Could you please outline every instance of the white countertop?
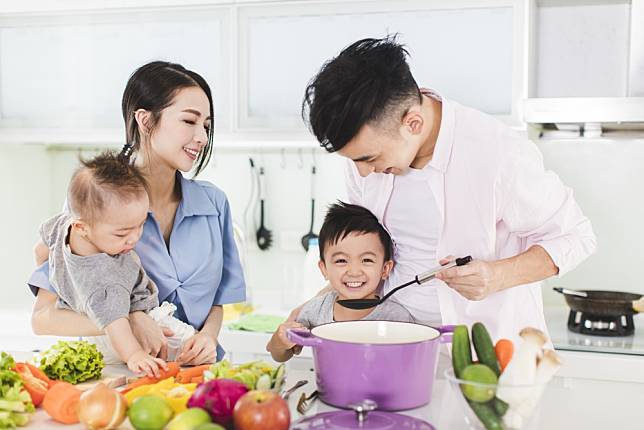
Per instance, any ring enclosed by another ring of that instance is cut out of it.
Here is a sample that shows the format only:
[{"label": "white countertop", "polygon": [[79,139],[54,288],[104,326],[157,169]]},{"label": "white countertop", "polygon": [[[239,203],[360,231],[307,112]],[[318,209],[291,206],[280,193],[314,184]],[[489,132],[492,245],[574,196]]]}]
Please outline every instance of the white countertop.
[{"label": "white countertop", "polygon": [[[621,430],[642,429],[644,421],[644,408],[640,405],[644,394],[644,384],[624,382],[614,382],[580,378],[555,377],[549,385],[542,398],[541,403],[528,429],[534,430],[551,429],[579,430],[617,428]],[[403,413],[428,421],[438,429],[460,430],[470,429],[464,418],[464,412],[460,394],[452,390],[447,381],[442,376],[444,371],[449,365],[449,360],[445,355],[441,355],[432,401],[424,407],[404,412]],[[288,366],[286,386],[290,386],[300,379],[307,379],[309,383],[294,393],[289,400],[293,421],[301,418],[294,408],[301,392],[311,393],[315,387],[314,374],[311,370],[292,369]],[[33,417],[28,428],[47,430],[56,429],[81,430],[82,425],[69,426],[56,423],[49,419],[45,412],[39,409]],[[317,400],[306,416],[335,409]],[[19,360],[30,358],[32,353],[14,353],[15,358]],[[111,366],[110,372],[117,370],[127,372],[124,366]],[[133,429],[127,421],[120,427],[124,429]]]}]

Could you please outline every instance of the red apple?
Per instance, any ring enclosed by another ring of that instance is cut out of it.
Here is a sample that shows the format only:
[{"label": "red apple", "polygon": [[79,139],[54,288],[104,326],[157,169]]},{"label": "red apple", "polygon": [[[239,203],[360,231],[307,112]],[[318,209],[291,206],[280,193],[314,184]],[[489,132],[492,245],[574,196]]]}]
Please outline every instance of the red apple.
[{"label": "red apple", "polygon": [[290,414],[288,404],[275,392],[264,390],[253,390],[245,394],[239,399],[235,405],[233,415],[235,430],[288,430],[290,425]]}]

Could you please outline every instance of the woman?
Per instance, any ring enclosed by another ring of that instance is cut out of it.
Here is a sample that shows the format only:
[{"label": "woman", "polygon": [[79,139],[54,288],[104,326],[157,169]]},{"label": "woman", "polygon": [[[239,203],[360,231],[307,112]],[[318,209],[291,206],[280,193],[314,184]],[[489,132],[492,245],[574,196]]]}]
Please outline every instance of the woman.
[{"label": "woman", "polygon": [[[182,364],[193,365],[221,360],[224,352],[217,342],[223,316],[222,304],[239,302],[245,300],[245,283],[233,235],[230,208],[225,194],[210,183],[185,179],[180,172],[194,171],[195,177],[206,168],[212,149],[214,112],[210,88],[201,76],[177,64],[157,61],[142,66],[130,78],[123,94],[122,109],[126,130],[126,142],[121,154],[126,162],[133,162],[142,170],[149,185],[150,210],[140,239],[135,248],[146,271],[159,288],[159,300],[170,302],[177,306],[176,317],[194,327],[198,332],[186,342],[177,358]],[[48,267],[46,262],[31,277],[29,285],[36,296],[32,317],[32,326],[35,333],[41,335],[80,336],[103,335],[87,317],[55,307],[57,298],[48,281]],[[169,329],[160,327],[144,312],[134,312],[130,316],[134,334],[145,349],[153,355],[165,358],[167,343],[164,335],[172,334]]]}]

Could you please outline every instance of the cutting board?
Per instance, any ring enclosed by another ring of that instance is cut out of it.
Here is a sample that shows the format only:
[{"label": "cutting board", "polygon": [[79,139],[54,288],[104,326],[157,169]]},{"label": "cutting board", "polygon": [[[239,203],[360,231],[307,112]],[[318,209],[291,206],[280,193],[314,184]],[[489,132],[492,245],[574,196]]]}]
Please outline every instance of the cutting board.
[{"label": "cutting board", "polygon": [[104,371],[100,379],[89,380],[78,384],[74,386],[83,391],[85,391],[95,387],[101,383],[105,384],[109,388],[116,388],[124,385],[128,382],[126,376],[122,374],[114,373],[108,371]]}]

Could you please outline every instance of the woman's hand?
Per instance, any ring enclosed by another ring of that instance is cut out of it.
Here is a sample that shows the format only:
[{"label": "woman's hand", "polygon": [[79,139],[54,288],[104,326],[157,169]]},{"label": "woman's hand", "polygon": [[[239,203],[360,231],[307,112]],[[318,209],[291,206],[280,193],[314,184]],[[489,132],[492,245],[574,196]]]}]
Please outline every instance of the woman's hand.
[{"label": "woman's hand", "polygon": [[168,328],[159,326],[150,316],[143,312],[138,311],[130,314],[130,324],[134,335],[144,351],[154,357],[158,357],[164,360],[167,360],[167,337],[172,336],[173,332]]},{"label": "woman's hand", "polygon": [[217,341],[212,337],[204,333],[200,332],[192,336],[183,344],[180,352],[176,359],[176,361],[182,365],[198,365],[212,363],[216,362],[216,355]]}]

